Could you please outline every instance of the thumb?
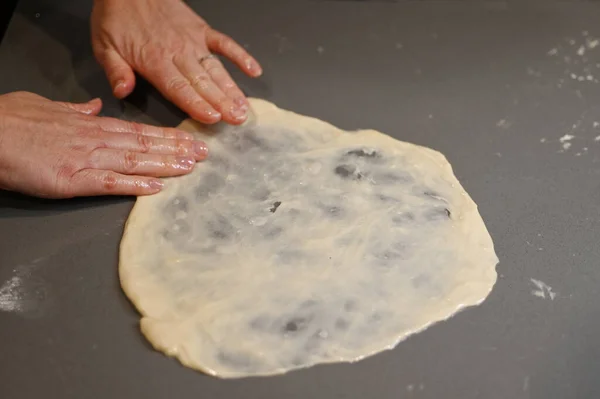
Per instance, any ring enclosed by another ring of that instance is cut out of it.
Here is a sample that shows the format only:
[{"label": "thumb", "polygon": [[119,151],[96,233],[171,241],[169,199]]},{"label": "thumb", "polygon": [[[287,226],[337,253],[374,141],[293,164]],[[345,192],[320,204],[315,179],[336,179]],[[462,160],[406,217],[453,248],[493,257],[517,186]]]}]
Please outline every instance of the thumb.
[{"label": "thumb", "polygon": [[84,103],[56,102],[65,107],[74,111],[89,115],[94,116],[98,115],[102,108],[102,101],[98,98],[96,98]]},{"label": "thumb", "polygon": [[133,71],[129,64],[115,51],[107,48],[103,53],[99,60],[104,69],[113,91],[113,94],[120,99],[124,98],[132,92],[135,86],[135,76]]}]

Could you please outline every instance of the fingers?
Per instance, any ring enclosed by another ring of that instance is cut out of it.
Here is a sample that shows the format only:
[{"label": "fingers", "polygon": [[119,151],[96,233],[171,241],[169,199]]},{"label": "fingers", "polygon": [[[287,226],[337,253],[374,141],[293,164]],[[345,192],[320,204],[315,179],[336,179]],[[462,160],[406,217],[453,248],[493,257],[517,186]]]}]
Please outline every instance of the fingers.
[{"label": "fingers", "polygon": [[168,139],[140,134],[128,134],[108,132],[104,132],[100,139],[103,145],[98,145],[98,149],[105,148],[132,151],[140,153],[174,155],[190,158],[196,161],[201,161],[207,157],[208,151],[205,143],[201,141],[180,139]]},{"label": "fingers", "polygon": [[87,115],[94,116],[98,115],[102,108],[102,101],[98,98],[97,98],[85,103],[56,102],[56,103],[71,110],[82,113]]},{"label": "fingers", "polygon": [[135,75],[130,65],[114,50],[110,49],[102,50],[102,53],[97,56],[99,62],[103,67],[112,88],[114,96],[121,99],[131,94],[135,86]]},{"label": "fingers", "polygon": [[246,110],[235,104],[232,98],[227,96],[216,83],[196,57],[189,55],[185,55],[180,57],[175,57],[173,61],[181,73],[190,83],[194,90],[216,110],[221,114],[224,121],[234,124],[242,124],[247,118]]},{"label": "fingers", "polygon": [[208,124],[212,124],[221,120],[222,114],[217,111],[205,100],[197,92],[186,77],[182,75],[178,68],[169,61],[157,66],[153,66],[144,76],[168,99],[174,103],[192,118],[200,122]]},{"label": "fingers", "polygon": [[163,183],[159,179],[151,177],[129,176],[106,170],[87,169],[83,169],[74,174],[69,181],[69,185],[67,192],[70,197],[114,195],[139,196],[149,195],[158,193],[163,188]]},{"label": "fingers", "polygon": [[196,162],[194,158],[169,155],[149,154],[145,154],[133,151],[128,151],[109,149],[96,149],[91,155],[89,161],[88,168],[103,170],[109,170],[126,175],[136,175],[156,177],[167,177],[183,175],[192,171]]},{"label": "fingers", "polygon": [[209,49],[228,58],[247,74],[252,77],[259,77],[262,73],[262,69],[259,63],[242,47],[233,40],[233,39],[226,35],[213,29],[208,29],[206,34],[207,44]]},{"label": "fingers", "polygon": [[244,111],[247,111],[249,104],[244,94],[235,83],[220,61],[214,57],[203,61],[203,66],[208,74],[225,95],[232,99],[235,105]]},{"label": "fingers", "polygon": [[141,134],[143,135],[168,139],[174,139],[193,140],[194,138],[193,134],[185,131],[173,128],[167,128],[126,121],[114,118],[106,117],[95,120],[95,123],[103,130],[108,132],[129,133]]}]

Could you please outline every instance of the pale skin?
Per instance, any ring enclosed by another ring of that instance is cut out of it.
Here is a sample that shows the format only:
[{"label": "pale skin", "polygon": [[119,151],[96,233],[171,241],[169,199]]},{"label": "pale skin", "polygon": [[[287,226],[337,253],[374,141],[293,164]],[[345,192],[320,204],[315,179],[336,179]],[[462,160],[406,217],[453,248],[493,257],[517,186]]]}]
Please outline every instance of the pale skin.
[{"label": "pale skin", "polygon": [[[105,195],[148,195],[158,193],[163,185],[161,178],[190,173],[198,162],[206,158],[208,153],[205,143],[197,140],[190,134],[176,129],[145,125],[99,116],[103,104],[98,98],[82,104],[57,102],[31,93],[17,92],[0,95],[0,188],[45,198],[64,198]],[[91,20],[91,36],[94,55],[105,71],[115,96],[121,99],[132,93],[136,83],[134,72],[144,77],[167,98],[194,119],[209,124],[223,121],[232,124],[241,124],[247,119],[248,101],[217,57],[204,58],[212,53],[228,58],[251,77],[258,77],[263,73],[259,63],[231,38],[215,30],[180,0],[95,0]]]}]

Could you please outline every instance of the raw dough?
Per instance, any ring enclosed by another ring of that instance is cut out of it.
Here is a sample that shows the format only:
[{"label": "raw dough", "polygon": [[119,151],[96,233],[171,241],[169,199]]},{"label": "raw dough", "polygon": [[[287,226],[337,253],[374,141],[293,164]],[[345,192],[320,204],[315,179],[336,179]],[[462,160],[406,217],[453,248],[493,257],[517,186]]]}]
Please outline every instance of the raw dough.
[{"label": "raw dough", "polygon": [[406,337],[448,317],[464,307],[481,303],[495,284],[497,258],[490,237],[474,203],[460,185],[443,155],[430,149],[395,140],[377,131],[345,132],[325,122],[280,109],[265,100],[250,99],[254,116],[241,127],[223,126],[208,128],[186,121],[180,127],[203,136],[210,149],[209,159],[196,167],[189,176],[168,179],[161,194],[138,199],[128,221],[121,246],[120,276],[123,289],[142,315],[141,331],[159,351],[178,358],[184,365],[224,378],[277,374],[315,364],[358,360],[394,346]]}]

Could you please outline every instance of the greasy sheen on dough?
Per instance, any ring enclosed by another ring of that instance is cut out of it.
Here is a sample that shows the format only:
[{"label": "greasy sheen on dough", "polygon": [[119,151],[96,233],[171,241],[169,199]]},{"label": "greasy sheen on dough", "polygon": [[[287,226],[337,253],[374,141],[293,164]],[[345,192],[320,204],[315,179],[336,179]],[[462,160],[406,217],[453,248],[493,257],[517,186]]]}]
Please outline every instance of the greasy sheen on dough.
[{"label": "greasy sheen on dough", "polygon": [[264,100],[251,99],[252,117],[240,127],[221,125],[209,128],[187,121],[180,126],[202,137],[210,148],[210,157],[187,176],[168,179],[161,194],[139,198],[127,222],[121,248],[119,271],[122,287],[142,315],[141,330],[156,349],[177,358],[185,365],[222,378],[273,375],[321,363],[352,362],[393,347],[406,337],[485,299],[496,281],[496,257],[492,241],[474,203],[461,186],[444,156],[433,150],[401,141],[372,130],[346,132],[319,120],[283,110]]}]

